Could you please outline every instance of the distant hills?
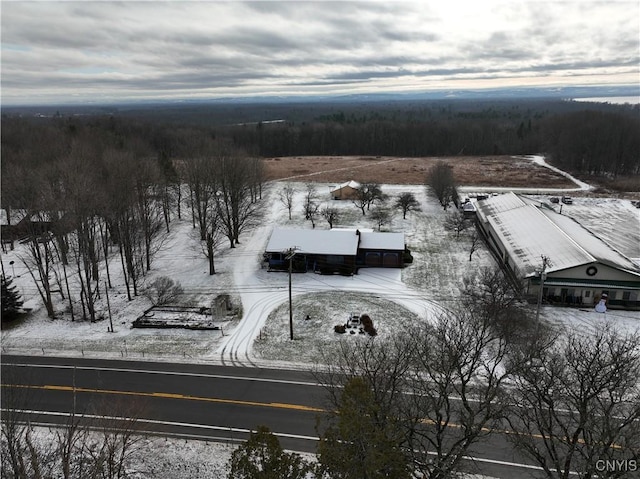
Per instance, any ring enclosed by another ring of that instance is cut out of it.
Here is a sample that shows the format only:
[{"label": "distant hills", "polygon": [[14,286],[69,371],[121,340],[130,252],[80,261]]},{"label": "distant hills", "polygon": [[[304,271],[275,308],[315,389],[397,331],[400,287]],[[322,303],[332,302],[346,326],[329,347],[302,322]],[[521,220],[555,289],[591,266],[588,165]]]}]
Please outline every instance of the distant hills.
[{"label": "distant hills", "polygon": [[50,113],[65,108],[81,109],[84,114],[108,114],[114,111],[125,110],[133,108],[184,106],[191,105],[250,104],[337,103],[365,103],[403,101],[472,100],[559,99],[566,100],[597,97],[631,97],[640,98],[640,85],[630,85],[579,86],[551,87],[528,87],[454,90],[449,89],[414,92],[393,91],[387,92],[340,95],[291,95],[269,96],[246,96],[200,99],[158,99],[132,100],[124,102],[84,103],[65,103],[41,105],[2,105],[3,112],[12,113],[20,111],[25,113],[37,110]]}]

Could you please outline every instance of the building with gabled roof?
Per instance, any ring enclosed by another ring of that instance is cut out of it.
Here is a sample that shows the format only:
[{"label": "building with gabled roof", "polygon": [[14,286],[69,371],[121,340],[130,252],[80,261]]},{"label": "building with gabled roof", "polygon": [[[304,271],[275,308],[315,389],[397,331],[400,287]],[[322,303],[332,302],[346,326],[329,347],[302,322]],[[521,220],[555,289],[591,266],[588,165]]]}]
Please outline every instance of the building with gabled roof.
[{"label": "building with gabled roof", "polygon": [[338,200],[352,199],[356,199],[358,195],[358,190],[361,185],[357,182],[352,180],[341,184],[331,190],[330,193],[333,199]]},{"label": "building with gabled roof", "polygon": [[591,305],[605,293],[608,298],[608,304],[613,307],[640,308],[640,267],[570,217],[557,213],[543,204],[514,194],[508,193],[476,202],[478,223],[490,246],[508,270],[517,278],[524,279],[528,292],[537,295],[539,291],[543,256],[548,258],[543,285],[543,297],[553,303]]},{"label": "building with gabled roof", "polygon": [[265,250],[265,257],[271,270],[275,271],[288,269],[287,255],[290,249],[295,249],[296,254],[292,266],[295,271],[313,271],[325,273],[355,274],[360,267],[404,267],[403,255],[405,248],[404,233],[374,232],[370,230],[344,229],[319,230],[275,228]]}]

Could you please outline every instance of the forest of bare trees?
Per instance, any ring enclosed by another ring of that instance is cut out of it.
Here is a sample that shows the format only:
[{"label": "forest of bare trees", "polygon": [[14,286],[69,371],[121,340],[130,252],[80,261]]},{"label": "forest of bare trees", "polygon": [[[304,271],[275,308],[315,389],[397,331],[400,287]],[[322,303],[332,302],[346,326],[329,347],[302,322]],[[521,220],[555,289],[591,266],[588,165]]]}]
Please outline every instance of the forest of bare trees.
[{"label": "forest of bare trees", "polygon": [[[242,232],[256,221],[259,211],[257,206],[262,194],[263,173],[260,159],[249,156],[223,139],[215,139],[203,131],[186,129],[167,136],[151,127],[105,119],[92,122],[69,122],[62,120],[39,125],[20,120],[3,122],[2,149],[2,205],[14,223],[27,214],[32,220],[23,223],[27,229],[15,234],[28,245],[28,253],[21,258],[32,277],[49,317],[56,318],[54,294],[66,301],[70,318],[96,321],[104,318],[105,307],[96,307],[111,286],[111,269],[119,262],[129,300],[140,294],[141,284],[170,229],[172,218],[182,216],[181,204],[186,198],[199,228],[205,256],[209,259],[210,273],[215,274],[214,255],[225,237],[232,248],[238,243]],[[69,276],[77,277],[78,287],[69,288]],[[14,237],[4,231],[3,240]]]}]

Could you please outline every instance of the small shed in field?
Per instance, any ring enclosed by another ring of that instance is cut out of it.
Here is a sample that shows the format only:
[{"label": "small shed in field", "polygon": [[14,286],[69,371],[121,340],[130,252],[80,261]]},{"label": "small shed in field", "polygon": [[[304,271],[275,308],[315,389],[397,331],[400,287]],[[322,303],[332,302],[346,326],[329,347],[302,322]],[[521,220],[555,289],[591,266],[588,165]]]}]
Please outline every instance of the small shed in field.
[{"label": "small shed in field", "polygon": [[358,188],[360,187],[360,183],[352,180],[341,184],[335,188],[330,191],[332,198],[336,200],[347,200],[356,199],[358,195]]}]

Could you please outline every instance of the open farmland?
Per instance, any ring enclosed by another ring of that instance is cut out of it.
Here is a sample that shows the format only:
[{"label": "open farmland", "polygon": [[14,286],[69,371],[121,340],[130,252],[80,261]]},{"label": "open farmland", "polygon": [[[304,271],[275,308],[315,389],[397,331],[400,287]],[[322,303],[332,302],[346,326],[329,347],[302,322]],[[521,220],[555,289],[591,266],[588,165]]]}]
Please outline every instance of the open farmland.
[{"label": "open farmland", "polygon": [[453,166],[454,174],[460,186],[500,186],[540,188],[572,188],[576,185],[561,174],[537,164],[533,164],[529,158],[508,156],[487,156],[473,157],[467,156],[439,158],[435,157],[419,158],[331,156],[327,157],[297,156],[289,157],[269,158],[265,160],[266,175],[268,180],[286,180],[339,183],[353,179],[362,182],[374,182],[382,184],[422,184],[428,170],[438,161],[443,161]]}]

